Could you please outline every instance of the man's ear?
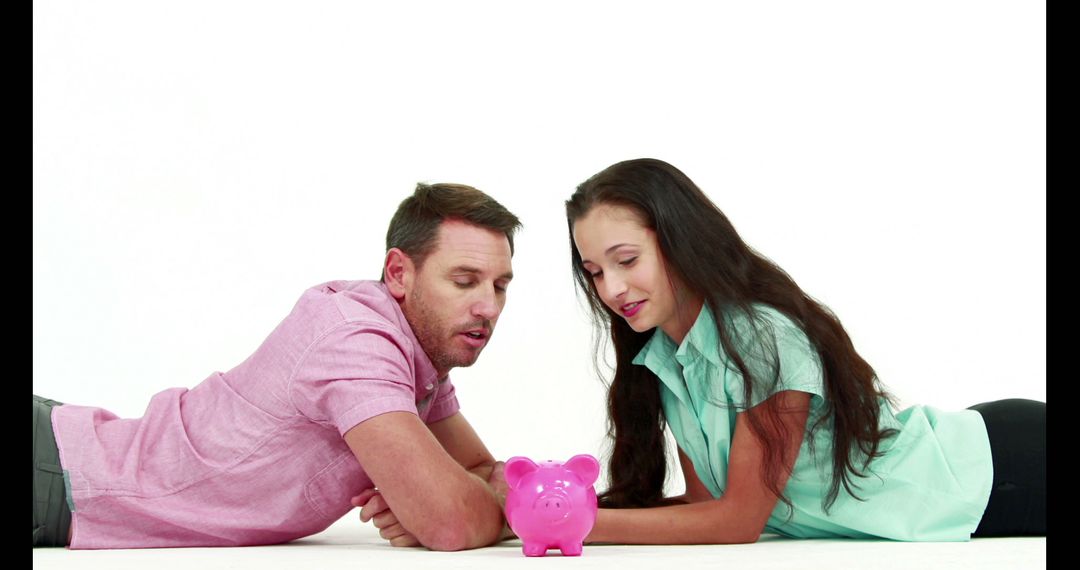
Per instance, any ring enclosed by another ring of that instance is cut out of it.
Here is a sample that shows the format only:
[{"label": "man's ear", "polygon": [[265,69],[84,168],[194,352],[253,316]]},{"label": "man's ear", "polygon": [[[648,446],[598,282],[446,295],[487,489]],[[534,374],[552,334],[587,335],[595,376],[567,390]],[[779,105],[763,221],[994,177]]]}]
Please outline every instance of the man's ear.
[{"label": "man's ear", "polygon": [[415,267],[410,257],[399,248],[392,248],[387,252],[384,262],[384,281],[391,295],[400,302],[404,299],[407,291],[411,290],[415,276]]}]

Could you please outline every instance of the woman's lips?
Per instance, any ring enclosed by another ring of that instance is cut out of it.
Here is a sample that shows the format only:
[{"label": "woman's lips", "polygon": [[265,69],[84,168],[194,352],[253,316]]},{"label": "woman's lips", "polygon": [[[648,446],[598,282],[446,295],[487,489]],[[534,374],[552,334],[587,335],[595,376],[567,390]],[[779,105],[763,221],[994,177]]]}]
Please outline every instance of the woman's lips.
[{"label": "woman's lips", "polygon": [[629,318],[635,315],[640,310],[643,305],[645,301],[637,301],[639,302],[629,303],[620,307],[621,310],[625,318]]}]

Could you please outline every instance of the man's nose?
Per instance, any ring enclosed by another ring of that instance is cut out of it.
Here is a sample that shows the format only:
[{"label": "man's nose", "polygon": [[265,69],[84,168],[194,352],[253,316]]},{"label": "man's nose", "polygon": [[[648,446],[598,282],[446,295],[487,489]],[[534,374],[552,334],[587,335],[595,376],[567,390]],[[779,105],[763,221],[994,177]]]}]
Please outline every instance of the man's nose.
[{"label": "man's nose", "polygon": [[501,307],[497,299],[496,293],[493,287],[491,288],[485,288],[478,299],[476,299],[472,306],[472,310],[473,316],[487,320],[493,320],[498,317],[501,311]]}]

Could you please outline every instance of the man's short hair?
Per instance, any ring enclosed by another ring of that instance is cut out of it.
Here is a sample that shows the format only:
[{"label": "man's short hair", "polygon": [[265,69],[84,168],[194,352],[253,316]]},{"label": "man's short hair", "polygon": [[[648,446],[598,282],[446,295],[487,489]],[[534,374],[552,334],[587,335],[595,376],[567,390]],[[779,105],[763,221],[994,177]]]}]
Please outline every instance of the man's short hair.
[{"label": "man's short hair", "polygon": [[514,250],[514,234],[521,226],[519,219],[498,202],[480,190],[467,185],[446,183],[429,184],[418,183],[413,194],[401,202],[390,223],[386,236],[386,250],[398,248],[410,257],[418,269],[435,247],[439,225],[445,220],[458,219],[474,225],[503,233],[507,237],[512,255]]}]

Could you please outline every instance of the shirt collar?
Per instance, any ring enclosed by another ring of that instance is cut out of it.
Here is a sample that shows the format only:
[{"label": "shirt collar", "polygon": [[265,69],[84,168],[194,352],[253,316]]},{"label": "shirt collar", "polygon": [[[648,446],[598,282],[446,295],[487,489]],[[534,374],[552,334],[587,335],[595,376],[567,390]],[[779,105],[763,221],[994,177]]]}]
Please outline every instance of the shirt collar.
[{"label": "shirt collar", "polygon": [[437,378],[437,372],[431,360],[415,335],[411,325],[404,314],[399,304],[389,291],[385,283],[375,281],[375,286],[385,297],[386,303],[380,303],[381,307],[386,307],[385,317],[396,321],[402,331],[415,348],[414,357],[415,374],[420,386],[437,381],[441,382],[447,378],[449,374]]},{"label": "shirt collar", "polygon": [[655,374],[662,377],[661,371],[678,364],[683,365],[700,357],[704,357],[716,365],[720,365],[718,352],[719,340],[715,319],[707,303],[703,303],[700,311],[694,323],[681,343],[677,345],[671,337],[657,326],[650,339],[632,361],[633,364],[646,366]]}]

